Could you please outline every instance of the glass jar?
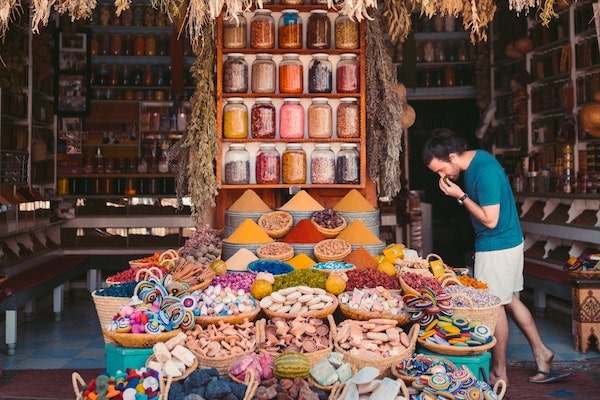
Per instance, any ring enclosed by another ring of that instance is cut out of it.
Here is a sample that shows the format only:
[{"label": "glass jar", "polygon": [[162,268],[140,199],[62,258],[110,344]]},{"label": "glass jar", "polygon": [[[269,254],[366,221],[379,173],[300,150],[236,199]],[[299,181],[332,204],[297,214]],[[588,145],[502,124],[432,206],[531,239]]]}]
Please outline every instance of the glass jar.
[{"label": "glass jar", "polygon": [[355,184],[360,182],[360,157],[356,143],[342,143],[336,158],[336,183],[347,184]]},{"label": "glass jar", "polygon": [[142,77],[144,87],[145,86],[152,86],[154,83],[154,76],[153,65],[151,64],[146,64]]},{"label": "glass jar", "polygon": [[156,47],[156,52],[158,56],[168,56],[169,54],[169,42],[170,40],[168,35],[166,34],[160,34],[158,37]]},{"label": "glass jar", "polygon": [[440,40],[436,41],[435,41],[434,47],[435,59],[436,62],[443,62],[446,60],[445,43],[444,41]]},{"label": "glass jar", "polygon": [[228,19],[223,22],[223,48],[239,49],[246,48],[247,42],[246,36],[247,26],[247,21],[243,14],[239,13],[238,12],[237,19],[232,17],[233,18]]},{"label": "glass jar", "polygon": [[256,164],[256,184],[278,184],[281,178],[281,174],[280,170],[281,166],[281,160],[280,155],[276,148],[275,144],[267,143],[259,144],[259,149],[256,155],[255,166]]},{"label": "glass jar", "polygon": [[331,22],[328,16],[327,10],[311,10],[307,23],[307,32],[306,45],[308,49],[329,49],[331,46]]},{"label": "glass jar", "polygon": [[276,89],[276,79],[277,69],[271,54],[259,53],[252,64],[251,70],[251,91],[254,93],[275,93]]},{"label": "glass jar", "polygon": [[308,91],[311,93],[332,93],[332,64],[328,59],[328,55],[323,53],[316,53],[309,64],[308,79]]},{"label": "glass jar", "polygon": [[111,67],[109,75],[108,84],[112,86],[118,86],[120,82],[121,79],[119,71],[119,64],[112,64]]},{"label": "glass jar", "polygon": [[302,39],[303,37],[302,32],[303,28],[302,19],[300,18],[297,10],[285,9],[287,10],[283,10],[278,22],[278,47],[284,49],[302,49]]},{"label": "glass jar", "polygon": [[101,33],[99,37],[99,54],[102,55],[109,55],[110,53],[110,45],[111,39],[110,34],[106,33]]},{"label": "glass jar", "polygon": [[250,183],[250,156],[244,144],[231,144],[225,155],[224,176],[224,182],[227,184],[238,185]]},{"label": "glass jar", "polygon": [[280,4],[283,5],[300,5],[304,4],[304,0],[280,0]]},{"label": "glass jar", "polygon": [[143,35],[137,35],[135,36],[134,47],[134,55],[137,56],[143,56],[145,53],[145,40]]},{"label": "glass jar", "polygon": [[454,32],[456,25],[456,17],[451,14],[447,14],[445,17],[444,22],[444,28],[446,32]]},{"label": "glass jar", "polygon": [[429,40],[424,43],[423,48],[423,61],[429,63],[434,62],[435,58],[435,47],[433,41]]},{"label": "glass jar", "polygon": [[156,54],[156,38],[154,35],[150,34],[151,35],[146,35],[145,40],[144,47],[145,45],[145,55],[148,56],[155,56]]},{"label": "glass jar", "polygon": [[349,16],[345,15],[340,12],[335,21],[335,47],[338,49],[359,49],[359,25],[356,19],[352,20]]},{"label": "glass jar", "polygon": [[110,44],[111,50],[111,54],[114,55],[121,55],[122,53],[122,35],[119,33],[114,33],[112,34],[111,35],[111,46]]},{"label": "glass jar", "polygon": [[282,156],[282,181],[286,184],[302,184],[306,182],[307,164],[307,159],[305,151],[302,148],[301,144],[290,143],[286,145],[286,148]]},{"label": "glass jar", "polygon": [[100,42],[97,33],[93,33],[91,37],[90,44],[90,54],[93,55],[97,55],[99,54],[100,46]]},{"label": "glass jar", "polygon": [[311,105],[308,107],[307,116],[307,126],[308,136],[311,138],[331,138],[332,134],[332,109],[326,98],[313,98]]},{"label": "glass jar", "polygon": [[455,69],[451,66],[446,66],[444,70],[444,86],[455,86],[456,84],[456,78]]},{"label": "glass jar", "polygon": [[328,184],[335,183],[336,174],[335,173],[335,155],[328,143],[320,143],[315,145],[315,147],[311,155],[311,165],[310,163],[311,170],[310,175],[312,184]]},{"label": "glass jar", "polygon": [[279,65],[279,93],[293,93],[295,94],[303,92],[303,66],[302,62],[299,58],[299,55],[294,53],[283,54],[283,59]]},{"label": "glass jar", "polygon": [[255,103],[251,109],[251,136],[254,138],[275,138],[276,132],[276,110],[270,98],[257,98]]},{"label": "glass jar", "polygon": [[248,111],[246,106],[243,102],[243,98],[229,98],[227,103],[224,107],[223,114],[223,134],[225,138],[232,139],[243,139],[248,137]]},{"label": "glass jar", "polygon": [[356,98],[341,98],[336,111],[336,131],[338,138],[358,138],[360,135],[360,109]]},{"label": "glass jar", "polygon": [[286,98],[280,109],[279,128],[279,133],[280,137],[285,139],[296,138],[302,138],[304,134],[304,109],[298,98]]},{"label": "glass jar", "polygon": [[359,90],[359,65],[356,54],[346,53],[341,55],[336,68],[336,89],[338,93],[357,93]]},{"label": "glass jar", "polygon": [[135,54],[135,36],[132,34],[124,34],[122,54],[124,55],[131,56]]},{"label": "glass jar", "polygon": [[225,61],[223,65],[223,92],[228,93],[246,93],[248,89],[248,66],[243,54],[239,53],[230,53]]},{"label": "glass jar", "polygon": [[271,11],[266,9],[257,9],[250,22],[250,44],[252,48],[259,49],[273,49],[275,46],[275,22],[271,14]]}]

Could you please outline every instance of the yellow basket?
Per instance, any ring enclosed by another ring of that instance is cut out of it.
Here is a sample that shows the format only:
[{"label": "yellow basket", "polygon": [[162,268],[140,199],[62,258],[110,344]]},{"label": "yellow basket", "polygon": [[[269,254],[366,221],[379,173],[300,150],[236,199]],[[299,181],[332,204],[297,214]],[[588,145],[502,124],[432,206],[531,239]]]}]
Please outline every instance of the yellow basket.
[{"label": "yellow basket", "polygon": [[[104,330],[111,322],[121,309],[121,307],[126,305],[130,302],[131,298],[127,297],[122,297],[102,296],[96,295],[97,291],[93,291],[91,294],[96,310],[101,327]],[[104,339],[106,343],[111,343],[112,341],[104,335]]]}]

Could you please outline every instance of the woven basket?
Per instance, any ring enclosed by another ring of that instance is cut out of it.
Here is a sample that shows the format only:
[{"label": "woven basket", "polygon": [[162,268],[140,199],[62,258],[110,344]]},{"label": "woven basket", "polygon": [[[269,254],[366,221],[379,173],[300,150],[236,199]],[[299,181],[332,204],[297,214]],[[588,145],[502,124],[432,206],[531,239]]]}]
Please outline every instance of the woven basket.
[{"label": "woven basket", "polygon": [[245,384],[247,387],[245,395],[243,400],[251,400],[254,396],[256,390],[260,384],[258,380],[254,378],[254,370],[250,369],[245,376],[245,381],[240,380],[233,375],[228,372],[227,375],[231,380],[237,383]]},{"label": "woven basket", "polygon": [[[403,311],[398,315],[393,315],[389,313],[383,312],[372,312],[361,310],[354,309],[345,304],[340,301],[339,304],[340,311],[347,317],[354,320],[367,320],[371,319],[378,318],[392,319],[397,321],[399,325],[407,325],[410,321],[410,314]],[[390,291],[395,294],[399,294],[399,291]],[[343,293],[337,296],[339,301],[339,297],[343,295]]]},{"label": "woven basket", "polygon": [[366,360],[353,355],[348,351],[340,347],[338,343],[334,339],[334,347],[336,351],[344,355],[344,361],[349,363],[358,370],[363,368],[369,366],[379,369],[380,373],[380,377],[391,376],[391,367],[396,364],[409,357],[414,353],[419,332],[419,324],[413,324],[408,334],[409,338],[409,346],[400,354],[396,356],[383,358],[376,361]]},{"label": "woven basket", "polygon": [[493,337],[492,342],[478,346],[469,346],[441,345],[434,343],[428,341],[423,339],[418,339],[419,345],[428,350],[435,353],[444,355],[457,356],[466,356],[477,355],[482,353],[492,348],[496,345],[496,339],[497,338]]},{"label": "woven basket", "polygon": [[[348,386],[346,383],[339,385],[332,390],[327,400],[344,400],[347,396]],[[405,383],[401,379],[397,379],[400,384],[400,389],[398,394],[394,394],[394,398],[401,398],[408,399],[412,398],[409,393],[408,389]]]},{"label": "woven basket", "polygon": [[[260,246],[256,251],[257,256],[261,259],[268,259],[284,261],[290,260],[294,255],[294,248],[290,244],[283,242],[272,242],[270,243],[266,243]],[[277,254],[270,254],[274,252],[268,249],[273,248],[280,253]]]},{"label": "woven basket", "polygon": [[[420,375],[407,375],[400,372],[397,367],[398,364],[392,366],[391,371],[392,375],[403,380],[405,383],[410,384],[419,378]],[[452,372],[458,370],[455,364],[449,360],[442,357],[435,356],[431,355],[421,355],[432,361],[438,360],[444,363],[448,368]]]},{"label": "woven basket", "polygon": [[310,220],[316,228],[325,238],[330,239],[335,238],[342,231],[347,227],[347,223],[345,219],[340,215],[341,220],[342,218],[342,224],[336,228],[330,229],[332,228],[327,228],[323,227],[316,222],[314,217],[313,216]]},{"label": "woven basket", "polygon": [[263,310],[266,315],[270,318],[279,317],[286,319],[292,319],[299,315],[308,317],[309,316],[319,318],[325,318],[334,313],[338,306],[338,301],[337,297],[331,294],[327,293],[327,295],[331,297],[333,301],[330,307],[318,310],[313,310],[306,313],[300,314],[298,313],[294,314],[284,313],[280,313],[272,311],[267,308]]},{"label": "woven basket", "polygon": [[236,315],[220,316],[196,316],[196,323],[200,325],[205,326],[212,324],[227,323],[234,325],[242,324],[246,320],[250,321],[254,321],[260,312],[262,310],[258,304],[253,309],[247,312],[241,313]]},{"label": "woven basket", "polygon": [[[347,255],[351,253],[352,249],[350,244],[344,240],[340,239],[326,239],[317,243],[314,247],[314,253],[317,260],[321,262],[332,261],[342,261]],[[343,248],[343,250],[335,254],[331,254],[323,252],[323,248],[329,247],[330,245],[334,245],[340,248]]]},{"label": "woven basket", "polygon": [[478,321],[488,326],[493,336],[499,312],[502,306],[498,297],[498,304],[493,306],[485,307],[474,307],[471,299],[466,295],[462,293],[454,293],[452,295],[453,299],[459,297],[467,301],[470,306],[468,307],[453,307],[452,310],[454,316],[463,316],[471,322]]},{"label": "woven basket", "polygon": [[589,279],[591,280],[596,279],[600,279],[600,270],[591,271],[575,270],[570,270],[569,269],[568,274],[570,278],[579,279]]},{"label": "woven basket", "polygon": [[[336,391],[339,386],[343,385],[343,383],[339,382],[337,382],[332,385],[327,386],[321,385],[314,379],[310,373],[309,372],[308,378],[307,378],[310,384],[315,387],[322,390],[333,393]],[[354,376],[358,371],[354,365],[350,365],[351,370],[352,372],[352,376]]]},{"label": "woven basket", "polygon": [[153,334],[147,333],[121,333],[111,332],[103,329],[104,336],[118,344],[124,347],[137,348],[151,348],[155,344],[159,342],[165,342],[172,338],[181,332],[181,329],[165,332]]},{"label": "woven basket", "polygon": [[[72,384],[75,395],[77,400],[83,400],[87,397],[83,394],[88,386],[88,385],[81,376],[78,372],[72,372]],[[165,384],[165,381],[159,373],[159,383],[160,393],[158,397],[159,400],[166,400],[168,397],[168,388]]]},{"label": "woven basket", "polygon": [[[174,381],[179,381],[184,379],[188,377],[192,372],[198,368],[199,363],[197,357],[196,357],[193,362],[191,366],[187,367],[185,372],[180,376],[176,377],[171,377],[173,382]],[[155,361],[156,361],[156,357],[153,353],[147,360],[145,364],[147,368],[148,367],[150,362]],[[164,378],[167,379],[166,375]]]},{"label": "woven basket", "polygon": [[[128,304],[131,298],[127,297],[122,297],[102,296],[96,295],[97,291],[93,291],[91,294],[100,324],[103,330],[107,327],[118,313],[120,311],[121,307]],[[106,336],[104,336],[105,343],[115,343]]]},{"label": "woven basket", "polygon": [[[285,236],[291,229],[293,225],[293,218],[291,214],[285,211],[272,211],[264,214],[260,216],[257,223],[270,237],[275,238],[280,238]],[[273,218],[276,219],[281,220],[282,224],[286,224],[283,227],[275,230],[269,227],[268,220]]]}]

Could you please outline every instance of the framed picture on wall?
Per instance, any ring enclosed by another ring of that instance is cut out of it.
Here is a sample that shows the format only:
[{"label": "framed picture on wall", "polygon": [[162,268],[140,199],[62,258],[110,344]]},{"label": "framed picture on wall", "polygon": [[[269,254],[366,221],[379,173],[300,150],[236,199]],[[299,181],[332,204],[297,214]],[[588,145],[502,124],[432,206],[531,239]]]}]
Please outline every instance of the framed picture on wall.
[{"label": "framed picture on wall", "polygon": [[89,98],[88,93],[88,77],[84,74],[62,74],[58,76],[57,95],[57,110],[59,114],[63,115],[75,113],[86,113],[88,109]]},{"label": "framed picture on wall", "polygon": [[58,45],[58,57],[55,58],[56,78],[55,110],[59,117],[81,115],[87,113],[89,109],[89,80],[90,58],[88,47],[88,33],[84,31],[71,32],[57,31],[55,38]]},{"label": "framed picture on wall", "polygon": [[58,39],[59,46],[58,59],[58,72],[87,72],[88,66],[87,37],[87,33],[69,33],[59,32]]}]

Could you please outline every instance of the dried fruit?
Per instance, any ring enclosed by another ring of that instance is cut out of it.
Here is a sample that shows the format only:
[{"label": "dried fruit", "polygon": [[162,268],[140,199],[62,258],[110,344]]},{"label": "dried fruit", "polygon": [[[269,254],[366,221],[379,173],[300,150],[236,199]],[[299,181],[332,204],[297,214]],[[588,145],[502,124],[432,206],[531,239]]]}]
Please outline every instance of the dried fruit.
[{"label": "dried fruit", "polygon": [[250,291],[253,297],[259,300],[271,294],[273,289],[272,284],[268,281],[264,279],[256,279],[252,285]]}]

